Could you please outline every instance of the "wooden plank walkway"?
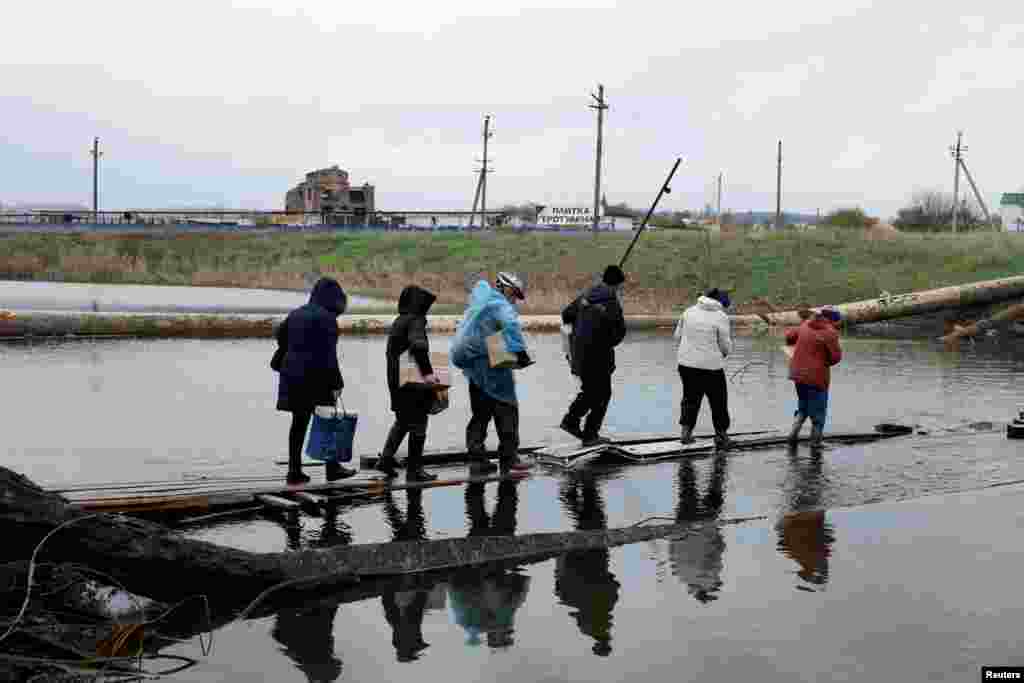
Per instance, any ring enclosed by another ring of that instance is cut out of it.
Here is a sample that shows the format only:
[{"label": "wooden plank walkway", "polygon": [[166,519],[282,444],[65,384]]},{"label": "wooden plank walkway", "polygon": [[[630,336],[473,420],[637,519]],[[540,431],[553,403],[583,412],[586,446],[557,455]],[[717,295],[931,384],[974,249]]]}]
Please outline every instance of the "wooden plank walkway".
[{"label": "wooden plank walkway", "polygon": [[[366,471],[350,479],[291,487],[283,484],[281,475],[195,478],[176,481],[153,481],[130,483],[83,485],[53,490],[67,498],[72,505],[86,511],[169,515],[200,514],[235,508],[252,510],[256,506],[292,512],[318,510],[329,504],[366,498],[390,490],[460,485],[464,483],[498,481],[502,476],[484,477],[469,476],[410,483],[372,475],[376,458],[363,457],[362,462]],[[519,452],[534,458],[537,462],[563,469],[577,467],[587,462],[620,463],[648,463],[674,458],[698,456],[716,450],[710,435],[699,436],[695,443],[682,446],[675,436],[624,435],[612,443],[583,449],[577,441],[562,444],[524,447]],[[746,451],[787,445],[786,436],[776,431],[733,433],[734,451]],[[875,432],[826,434],[825,443],[863,443],[905,435],[913,430],[903,427],[884,429],[881,424]],[[434,452],[424,458],[427,466],[452,465],[467,462],[465,451]]]}]

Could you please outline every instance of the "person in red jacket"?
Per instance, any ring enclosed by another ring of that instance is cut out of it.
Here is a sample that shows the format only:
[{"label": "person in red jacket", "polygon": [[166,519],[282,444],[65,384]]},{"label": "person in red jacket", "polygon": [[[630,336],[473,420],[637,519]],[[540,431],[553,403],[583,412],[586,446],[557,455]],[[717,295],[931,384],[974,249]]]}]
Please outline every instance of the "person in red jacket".
[{"label": "person in red jacket", "polygon": [[838,311],[829,306],[815,311],[813,316],[801,323],[799,327],[788,329],[785,334],[786,345],[794,347],[790,364],[789,376],[794,382],[798,400],[798,404],[789,438],[790,443],[796,443],[804,422],[809,417],[812,423],[811,444],[816,447],[821,445],[827,413],[828,393],[830,382],[830,368],[840,362],[842,355],[836,327],[841,318]]}]

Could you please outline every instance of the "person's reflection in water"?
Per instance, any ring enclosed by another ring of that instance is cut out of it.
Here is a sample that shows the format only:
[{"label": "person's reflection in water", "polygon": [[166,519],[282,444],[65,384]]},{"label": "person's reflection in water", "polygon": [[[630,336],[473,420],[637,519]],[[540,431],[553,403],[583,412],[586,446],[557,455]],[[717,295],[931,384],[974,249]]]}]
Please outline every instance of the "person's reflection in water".
[{"label": "person's reflection in water", "polygon": [[[821,452],[812,452],[806,462],[801,460],[795,447],[791,447],[789,453],[789,471],[787,479],[787,511],[777,524],[778,551],[797,562],[800,568],[796,574],[810,586],[823,586],[828,582],[831,546],[835,539],[833,529],[826,519],[826,511],[817,508],[822,504],[824,490],[827,483],[823,474],[823,461]],[[814,590],[808,585],[797,585],[800,590]]]},{"label": "person's reflection in water", "polygon": [[[607,548],[568,552],[557,559],[555,573],[555,594],[563,604],[575,610],[572,614],[581,633],[593,639],[592,653],[599,656],[608,656],[612,651],[612,613],[618,598],[620,585],[610,568],[610,553]],[[560,484],[559,497],[576,530],[595,530],[608,528],[603,498],[592,472],[571,473]]]},{"label": "person's reflection in water", "polygon": [[[272,636],[281,645],[284,652],[306,676],[309,683],[329,683],[337,680],[342,672],[342,662],[335,654],[333,623],[339,604],[327,601],[302,607],[280,609],[277,613]],[[326,507],[318,545],[342,545],[350,543],[352,538],[347,526],[337,523],[337,506]],[[302,528],[297,515],[290,513],[282,521],[286,533],[288,550],[300,550],[302,543]]]},{"label": "person's reflection in water", "polygon": [[294,511],[275,513],[275,519],[283,527],[286,538],[286,548],[290,551],[297,551],[302,549],[304,544],[308,547],[326,547],[351,544],[352,540],[351,529],[343,522],[339,522],[337,504],[329,504],[323,510],[322,524],[318,536],[312,536],[303,530],[301,513]]},{"label": "person's reflection in water", "polygon": [[721,577],[724,566],[725,541],[718,524],[714,523],[724,504],[724,484],[727,472],[727,458],[723,453],[714,457],[706,493],[701,499],[693,460],[680,461],[678,472],[676,522],[681,523],[703,521],[683,537],[669,541],[669,553],[673,574],[686,584],[688,592],[703,605],[717,599],[723,583]]},{"label": "person's reflection in water", "polygon": [[[461,570],[453,575],[448,589],[451,607],[456,623],[467,632],[467,645],[476,646],[481,643],[481,634],[485,634],[487,643],[491,648],[505,648],[514,644],[514,615],[526,600],[530,578],[504,568],[485,568]],[[498,498],[493,515],[488,515],[484,498],[484,484],[479,482],[467,485],[465,499],[469,528],[469,536],[514,535],[516,527],[516,516],[518,501],[517,480],[504,480],[498,484]]]},{"label": "person's reflection in water", "polygon": [[[423,639],[422,626],[424,615],[431,597],[431,592],[426,590],[392,591],[381,594],[384,615],[392,629],[392,641],[398,662],[411,662],[419,658],[419,654],[430,645]],[[390,490],[385,493],[384,511],[393,533],[393,541],[426,541],[425,519],[422,504],[422,490],[409,488],[406,492],[407,506],[404,516],[396,504]]]}]

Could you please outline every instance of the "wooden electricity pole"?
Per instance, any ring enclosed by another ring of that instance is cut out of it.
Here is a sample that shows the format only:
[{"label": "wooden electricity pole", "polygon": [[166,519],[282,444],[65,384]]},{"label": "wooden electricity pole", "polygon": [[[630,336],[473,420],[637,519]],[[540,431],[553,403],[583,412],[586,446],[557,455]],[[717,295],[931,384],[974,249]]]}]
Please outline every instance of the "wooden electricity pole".
[{"label": "wooden electricity pole", "polygon": [[591,97],[595,100],[596,104],[588,105],[592,109],[596,109],[598,114],[596,146],[595,179],[592,225],[593,232],[596,234],[598,230],[599,220],[602,155],[603,113],[608,107],[604,99],[604,86],[599,84],[597,96],[591,93]]}]

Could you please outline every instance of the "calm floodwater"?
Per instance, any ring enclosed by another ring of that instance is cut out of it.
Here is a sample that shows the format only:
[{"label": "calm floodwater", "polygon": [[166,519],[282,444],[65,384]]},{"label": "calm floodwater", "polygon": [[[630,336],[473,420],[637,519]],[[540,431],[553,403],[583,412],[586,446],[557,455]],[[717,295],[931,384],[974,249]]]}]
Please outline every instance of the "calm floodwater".
[{"label": "calm floodwater", "polygon": [[[120,285],[44,282],[0,281],[0,308],[10,310],[146,313],[219,313],[254,314],[284,314],[308,301],[308,293],[293,291],[208,287],[138,285]],[[378,305],[387,303],[356,296],[350,296],[350,307]]]},{"label": "calm floodwater", "polygon": [[[328,518],[260,518],[217,524],[194,533],[200,538],[260,551],[323,545],[626,525],[653,515],[681,520],[766,515],[767,520],[719,527],[678,539],[583,552],[501,573],[468,572],[441,579],[431,590],[393,592],[349,603],[339,595],[218,630],[214,654],[173,681],[481,680],[524,681],[653,680],[657,681],[976,680],[980,665],[1024,664],[1017,637],[1024,606],[1019,587],[1024,466],[1024,445],[1005,439],[1002,424],[1024,406],[1024,349],[983,344],[950,355],[928,343],[844,339],[846,357],[835,373],[829,430],[866,432],[881,420],[920,424],[931,433],[876,444],[827,448],[821,458],[780,449],[571,475],[543,472],[522,483],[396,493],[377,504],[340,509]],[[54,342],[0,345],[0,373],[9,389],[4,412],[4,463],[45,485],[267,473],[283,457],[288,416],[274,411],[275,375],[267,368],[273,341],[167,341]],[[680,393],[673,340],[666,335],[632,334],[621,349],[607,431],[675,433]],[[728,367],[734,431],[785,427],[794,402],[778,340],[742,339]],[[574,392],[555,336],[532,338],[538,365],[519,374],[523,443],[564,441],[555,427]],[[341,339],[346,408],[360,412],[357,452],[377,451],[389,425],[383,379],[383,338]],[[460,448],[468,412],[464,385],[456,387],[450,410],[430,422],[429,448]],[[197,656],[194,642],[174,651]],[[697,431],[710,428],[706,407]],[[435,337],[434,348],[446,348],[447,338]],[[969,423],[994,421],[991,430]]]}]

